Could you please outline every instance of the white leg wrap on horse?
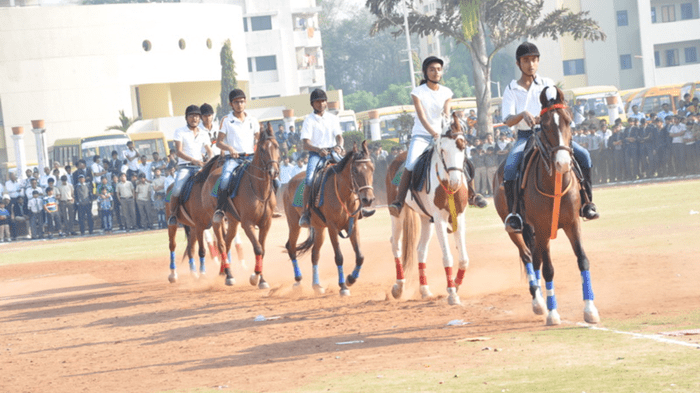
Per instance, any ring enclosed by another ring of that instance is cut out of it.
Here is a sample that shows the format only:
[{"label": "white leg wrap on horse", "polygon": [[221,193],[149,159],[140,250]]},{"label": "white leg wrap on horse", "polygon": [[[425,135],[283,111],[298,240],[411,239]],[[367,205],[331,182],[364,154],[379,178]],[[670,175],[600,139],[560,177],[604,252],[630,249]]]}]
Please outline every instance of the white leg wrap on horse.
[{"label": "white leg wrap on horse", "polygon": [[432,298],[433,296],[433,295],[429,289],[429,286],[427,285],[421,285],[420,288],[420,292],[423,299]]},{"label": "white leg wrap on horse", "polygon": [[594,304],[593,300],[585,300],[584,303],[585,304],[584,311],[584,318],[585,322],[592,324],[600,323],[600,319],[598,311]]},{"label": "white leg wrap on horse", "polygon": [[448,287],[447,289],[448,295],[448,304],[451,305],[460,305],[461,303],[459,296],[457,294],[456,288],[452,287]]},{"label": "white leg wrap on horse", "polygon": [[538,287],[536,291],[535,296],[532,301],[532,306],[533,312],[537,315],[544,315],[546,307],[545,301],[542,295],[541,291],[542,290]]},{"label": "white leg wrap on horse", "polygon": [[558,311],[555,309],[549,311],[546,321],[546,325],[548,326],[559,325],[561,324],[561,320]]},{"label": "white leg wrap on horse", "polygon": [[397,279],[395,284],[393,285],[392,290],[392,296],[396,299],[397,299],[401,298],[403,290],[405,283],[405,279]]}]

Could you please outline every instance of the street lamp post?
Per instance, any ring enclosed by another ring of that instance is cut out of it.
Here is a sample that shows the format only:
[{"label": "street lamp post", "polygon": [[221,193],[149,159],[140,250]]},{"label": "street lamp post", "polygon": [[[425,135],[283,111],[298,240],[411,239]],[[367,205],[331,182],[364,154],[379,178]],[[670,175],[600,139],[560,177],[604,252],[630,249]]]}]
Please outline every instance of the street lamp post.
[{"label": "street lamp post", "polygon": [[492,81],[489,83],[494,84],[498,85],[497,86],[497,90],[498,98],[501,98],[501,94],[500,83],[499,81],[494,82]]}]

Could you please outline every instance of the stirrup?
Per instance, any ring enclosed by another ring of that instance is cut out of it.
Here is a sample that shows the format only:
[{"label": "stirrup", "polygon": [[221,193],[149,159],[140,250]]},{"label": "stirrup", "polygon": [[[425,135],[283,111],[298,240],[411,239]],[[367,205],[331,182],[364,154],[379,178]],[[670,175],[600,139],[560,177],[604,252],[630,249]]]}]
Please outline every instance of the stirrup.
[{"label": "stirrup", "polygon": [[212,220],[213,223],[219,223],[222,221],[224,217],[224,213],[221,209],[217,209],[214,214]]},{"label": "stirrup", "polygon": [[[521,216],[517,213],[510,213],[504,221],[506,231],[509,233],[521,233],[523,229],[523,222]],[[515,222],[512,222],[511,218],[515,220]]]},{"label": "stirrup", "polygon": [[304,211],[304,212],[300,218],[298,223],[300,227],[305,228],[309,228],[310,226],[310,215],[308,211]]},{"label": "stirrup", "polygon": [[177,226],[177,218],[175,215],[171,215],[168,220],[167,225],[170,226]]},{"label": "stirrup", "polygon": [[598,212],[595,204],[591,202],[585,204],[581,207],[580,214],[581,217],[588,221],[598,219],[600,216]]},{"label": "stirrup", "polygon": [[395,217],[399,217],[403,206],[402,207],[403,204],[399,202],[396,202],[389,204],[388,207],[390,214]]}]

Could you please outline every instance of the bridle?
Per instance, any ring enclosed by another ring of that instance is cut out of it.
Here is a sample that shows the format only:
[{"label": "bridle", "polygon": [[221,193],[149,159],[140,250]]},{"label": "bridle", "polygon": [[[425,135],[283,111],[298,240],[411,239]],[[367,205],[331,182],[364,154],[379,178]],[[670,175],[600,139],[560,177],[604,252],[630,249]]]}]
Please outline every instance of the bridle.
[{"label": "bridle", "polygon": [[[273,187],[270,187],[266,197],[265,198],[261,198],[257,195],[253,186],[252,178],[263,182],[267,180],[264,174],[270,174],[269,170],[273,165],[277,164],[279,168],[279,164],[278,160],[265,160],[261,153],[260,159],[263,163],[262,167],[253,164],[252,160],[249,162],[249,167],[245,169],[250,177],[249,179],[250,183],[251,189],[256,199],[266,204],[270,198],[273,191]],[[263,173],[262,177],[257,176],[250,170],[251,168],[259,170]],[[263,142],[264,142],[270,138],[266,138]],[[267,155],[271,156],[270,154]]]},{"label": "bridle", "polygon": [[[464,174],[464,170],[463,167],[447,167],[444,157],[444,153],[441,148],[439,155],[443,168],[449,176],[450,171],[458,171]],[[460,137],[460,136],[464,137],[464,132],[454,133],[450,132],[449,134],[444,134],[439,137],[444,138],[456,139]]]},{"label": "bridle", "polygon": [[[363,186],[359,186],[355,177],[353,173],[354,167],[357,163],[372,162],[370,158],[365,158],[363,159],[353,159],[351,171],[350,173],[351,183],[348,188],[353,196],[352,203],[360,199],[359,194],[364,190],[373,190],[373,186],[371,184],[367,184]],[[333,170],[336,175],[334,178],[336,196],[337,196],[339,201],[342,201],[339,194],[338,189],[337,178],[339,173],[336,169],[336,167],[333,167]],[[352,213],[348,210],[345,203],[341,203],[345,211],[349,216],[353,216],[357,214],[362,208],[362,204],[360,203],[358,208]]]},{"label": "bridle", "polygon": [[[554,157],[558,151],[563,150],[567,152],[573,159],[573,149],[569,146],[563,146],[561,145],[553,146],[545,137],[543,142],[544,129],[541,126],[541,130],[539,133],[535,133],[534,141],[543,158],[543,163],[547,171],[548,175],[552,176],[552,162],[554,161]],[[540,117],[552,110],[569,108],[563,103],[558,104],[553,104],[542,109],[540,113]]]}]

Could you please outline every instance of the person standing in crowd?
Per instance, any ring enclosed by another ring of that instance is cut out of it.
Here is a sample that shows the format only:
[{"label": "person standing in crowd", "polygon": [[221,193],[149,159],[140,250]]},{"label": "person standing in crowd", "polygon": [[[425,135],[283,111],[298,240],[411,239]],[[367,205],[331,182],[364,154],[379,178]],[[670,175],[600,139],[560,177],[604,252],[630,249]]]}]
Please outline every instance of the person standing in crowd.
[{"label": "person standing in crowd", "polygon": [[487,172],[485,160],[485,155],[483,154],[482,147],[480,146],[477,148],[472,149],[471,160],[474,166],[475,172],[474,176],[475,186],[476,191],[484,195],[489,195],[489,183],[487,177]]},{"label": "person standing in crowd", "polygon": [[137,178],[140,178],[141,173],[142,174],[144,175],[146,180],[150,182],[151,176],[151,163],[148,162],[147,159],[146,155],[142,155],[140,158],[139,164],[138,165],[138,169]]},{"label": "person standing in crowd", "polygon": [[185,116],[186,120],[186,126],[176,129],[173,138],[175,145],[178,158],[178,169],[171,196],[177,198],[171,209],[171,215],[168,220],[168,225],[173,226],[177,225],[177,215],[181,202],[179,196],[186,181],[190,176],[191,172],[204,165],[202,151],[206,151],[207,156],[211,157],[212,153],[209,144],[208,135],[199,129],[199,124],[201,117],[201,111],[199,107],[195,105],[191,105],[186,108]]},{"label": "person standing in crowd", "polygon": [[98,199],[98,203],[101,220],[102,223],[103,233],[112,233],[112,205],[113,200],[112,196],[108,191],[110,190],[106,187],[102,187]]},{"label": "person standing in crowd", "polygon": [[[102,195],[102,190],[106,190],[109,196],[114,192],[114,189],[110,183],[106,175],[101,177],[101,181],[96,187],[96,194],[98,202],[98,211],[99,209],[99,202]],[[102,226],[102,231],[107,230],[104,226],[105,221],[101,219],[100,222]],[[110,206],[110,213],[112,209],[112,206]]]},{"label": "person standing in crowd", "polygon": [[506,134],[502,133],[498,136],[498,140],[495,145],[496,153],[498,160],[497,166],[500,166],[506,159],[509,153],[512,148],[512,143],[507,140]]},{"label": "person standing in crowd", "polygon": [[25,202],[25,199],[23,195],[19,195],[16,201],[12,202],[10,207],[11,213],[11,234],[13,240],[21,236],[19,234],[25,234],[27,239],[31,238],[31,233],[29,223],[30,217],[30,213]]},{"label": "person standing in crowd", "polygon": [[657,115],[657,117],[661,119],[663,122],[667,116],[671,116],[674,114],[673,113],[670,109],[670,107],[668,103],[664,103],[663,105],[662,103],[662,111],[660,111]]},{"label": "person standing in crowd", "polygon": [[61,175],[61,184],[57,186],[58,194],[58,205],[59,215],[61,219],[64,233],[65,234],[75,235],[74,226],[74,218],[75,214],[74,209],[74,189],[68,182],[68,175]]},{"label": "person standing in crowd", "polygon": [[[211,150],[211,156],[206,157],[208,160],[221,154],[221,150],[217,147],[218,135],[221,125],[215,125],[214,118],[215,116],[213,108],[209,103],[205,103],[200,106],[200,111],[202,112],[200,128],[207,134],[209,141],[209,146]],[[207,153],[204,150],[202,154]]]},{"label": "person standing in crowd", "polygon": [[259,137],[260,126],[257,119],[245,113],[247,102],[246,94],[240,89],[234,89],[229,94],[229,103],[233,111],[221,121],[221,128],[217,137],[217,146],[227,158],[223,165],[218,192],[217,205],[212,222],[220,222],[224,216],[224,208],[228,195],[224,190],[228,189],[232,173],[242,161],[241,155],[252,157],[256,143]]},{"label": "person standing in crowd", "polygon": [[17,199],[21,194],[21,184],[17,177],[16,173],[10,171],[9,178],[5,183],[5,188],[4,192],[8,194],[10,198],[12,203],[16,203]]},{"label": "person standing in crowd", "polygon": [[75,185],[74,190],[74,194],[78,211],[78,218],[81,235],[85,235],[86,223],[89,230],[89,234],[93,234],[94,228],[94,224],[92,214],[93,193],[92,186],[87,183],[84,175],[80,174],[78,177],[78,184]]},{"label": "person standing in crowd", "polygon": [[622,127],[621,123],[617,123],[613,126],[612,135],[609,140],[609,145],[612,152],[613,167],[611,175],[611,179],[619,182],[625,180],[625,154],[623,146],[624,144],[624,132],[622,132]]},{"label": "person standing in crowd", "polygon": [[34,190],[32,193],[32,198],[28,202],[28,209],[30,213],[31,233],[32,239],[39,239],[43,238],[43,200],[40,195],[38,191]]},{"label": "person standing in crowd", "polygon": [[672,138],[671,151],[673,166],[672,174],[676,176],[685,174],[687,169],[685,153],[684,140],[683,138],[686,132],[686,125],[682,123],[680,117],[675,115],[670,117],[673,122],[668,135]]},{"label": "person standing in crowd", "polygon": [[118,223],[120,231],[125,229],[124,220],[121,213],[121,205],[117,195],[117,186],[119,183],[119,175],[112,175],[112,180],[111,185],[113,190],[112,194],[113,200],[113,212],[114,220]]},{"label": "person standing in crowd", "polygon": [[625,152],[625,161],[627,180],[636,180],[638,174],[636,168],[638,168],[638,148],[639,126],[638,128],[639,120],[633,117],[629,119],[629,125],[625,131],[625,136],[623,145]]},{"label": "person standing in crowd", "polygon": [[109,162],[109,172],[113,175],[117,175],[118,177],[121,172],[121,167],[123,163],[122,159],[119,158],[119,153],[115,150],[114,149],[111,153],[111,158]]},{"label": "person standing in crowd", "polygon": [[130,179],[133,174],[137,174],[139,169],[138,164],[139,166],[139,160],[140,154],[134,145],[134,141],[128,141],[126,145],[127,145],[127,149],[123,153],[123,157],[127,162],[128,169],[127,172],[127,178]]},{"label": "person standing in crowd", "polygon": [[145,175],[142,172],[138,177],[138,182],[135,191],[136,205],[139,211],[141,219],[140,227],[144,229],[152,229],[153,220],[152,219],[151,202],[152,186],[148,183]]},{"label": "person standing in crowd", "polygon": [[639,112],[639,110],[638,105],[633,105],[632,108],[632,113],[628,114],[628,120],[629,120],[633,118],[639,121],[644,118],[646,118],[645,114],[643,112]]},{"label": "person standing in crowd", "polygon": [[692,173],[696,170],[695,165],[695,134],[694,130],[695,124],[692,114],[685,119],[686,132],[683,136],[684,148],[685,152],[686,168],[688,174]]},{"label": "person standing in crowd", "polygon": [[591,157],[591,161],[596,164],[592,168],[592,181],[595,183],[599,183],[601,177],[599,173],[599,170],[601,166],[601,150],[602,138],[596,133],[597,129],[593,126],[589,126],[589,133],[587,136],[587,148]]},{"label": "person standing in crowd", "polygon": [[12,237],[10,231],[11,213],[8,207],[10,200],[9,195],[4,195],[0,201],[0,242],[10,242]]},{"label": "person standing in crowd", "polygon": [[177,167],[178,159],[176,153],[176,152],[174,149],[170,150],[167,159],[167,163],[166,170],[174,169]]},{"label": "person standing in crowd", "polygon": [[51,171],[49,167],[45,167],[44,169],[44,173],[40,175],[39,180],[39,186],[45,189],[48,187],[48,180],[51,176]]},{"label": "person standing in crowd", "polygon": [[151,171],[151,175],[153,175],[154,174],[156,169],[160,169],[162,172],[167,167],[167,163],[166,161],[161,159],[158,152],[154,151],[152,154]]},{"label": "person standing in crowd", "polygon": [[[669,129],[661,118],[657,117],[654,122],[657,130],[652,141],[654,153],[652,163],[652,173],[657,174],[654,176],[659,177],[666,176],[667,170],[667,163],[670,155],[669,150],[670,139],[669,134]],[[664,117],[664,119],[669,119],[671,115]]]},{"label": "person standing in crowd", "polygon": [[36,178],[31,178],[29,181],[29,186],[26,188],[25,193],[26,197],[27,195],[27,200],[33,198],[33,192],[37,192],[39,196],[43,198],[44,194],[44,192],[42,188],[38,185],[38,182]]},{"label": "person standing in crowd", "polygon": [[586,99],[577,99],[576,104],[572,107],[573,117],[573,121],[575,125],[579,126],[585,121],[586,117],[586,107],[585,109]]},{"label": "person standing in crowd", "polygon": [[43,207],[48,236],[49,240],[53,238],[53,232],[57,230],[59,231],[59,236],[64,236],[64,232],[60,232],[61,228],[57,202],[56,198],[53,194],[54,188],[49,186],[46,190],[46,195],[43,199]]},{"label": "person standing in crowd", "polygon": [[612,156],[611,151],[608,147],[609,140],[613,132],[608,128],[606,119],[600,119],[600,126],[596,133],[600,141],[600,163],[596,164],[599,168],[598,170],[600,181],[604,183],[612,178],[611,171],[612,173]]},{"label": "person standing in crowd", "polygon": [[168,167],[167,169],[166,167],[166,175],[164,178],[164,191],[166,194],[168,190],[171,185],[174,184],[175,180],[175,168],[172,168]]},{"label": "person standing in crowd", "polygon": [[659,132],[653,122],[646,122],[640,133],[640,162],[641,170],[644,174],[644,178],[649,178],[653,177],[654,144],[655,135]]},{"label": "person standing in crowd", "polygon": [[100,184],[103,175],[107,174],[107,169],[101,165],[100,158],[98,154],[93,157],[93,163],[91,164],[90,171],[92,172],[93,180],[94,184]]},{"label": "person standing in crowd", "polygon": [[126,174],[121,174],[116,189],[117,200],[119,201],[123,218],[123,222],[125,227],[126,233],[135,228],[136,215],[135,211],[134,190],[133,184],[127,180]]}]

